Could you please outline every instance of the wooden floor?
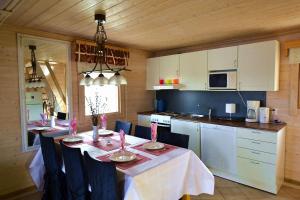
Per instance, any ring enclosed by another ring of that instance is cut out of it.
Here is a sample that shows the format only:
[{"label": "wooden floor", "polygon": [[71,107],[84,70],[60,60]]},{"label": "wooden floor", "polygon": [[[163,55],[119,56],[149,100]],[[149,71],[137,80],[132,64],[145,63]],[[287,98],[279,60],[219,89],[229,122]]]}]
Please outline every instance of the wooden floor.
[{"label": "wooden floor", "polygon": [[[283,186],[279,192],[279,194],[275,195],[265,192],[249,187],[233,182],[220,178],[216,177],[216,186],[215,195],[211,196],[212,195],[205,195],[205,194],[197,196],[191,196],[191,200],[300,200],[300,189],[295,189],[287,186]],[[19,198],[13,200],[41,200],[41,193],[35,193]]]}]

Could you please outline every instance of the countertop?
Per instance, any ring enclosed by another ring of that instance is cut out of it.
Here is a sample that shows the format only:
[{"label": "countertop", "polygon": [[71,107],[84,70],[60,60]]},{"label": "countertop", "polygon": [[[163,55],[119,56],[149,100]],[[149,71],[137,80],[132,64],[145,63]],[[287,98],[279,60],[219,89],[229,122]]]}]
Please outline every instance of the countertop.
[{"label": "countertop", "polygon": [[[215,118],[209,119],[208,117],[204,117],[198,118],[200,117],[193,117],[184,115],[180,115],[176,117],[171,117],[174,119],[184,120],[189,121],[199,122],[213,124],[229,126],[235,127],[248,128],[262,130],[274,132],[276,132],[285,127],[286,125],[286,123],[269,123],[265,124],[261,123],[252,123],[241,121],[229,120],[217,119],[213,119]],[[149,115],[157,113],[154,111],[147,111],[145,112],[138,112],[138,114],[143,115]]]}]

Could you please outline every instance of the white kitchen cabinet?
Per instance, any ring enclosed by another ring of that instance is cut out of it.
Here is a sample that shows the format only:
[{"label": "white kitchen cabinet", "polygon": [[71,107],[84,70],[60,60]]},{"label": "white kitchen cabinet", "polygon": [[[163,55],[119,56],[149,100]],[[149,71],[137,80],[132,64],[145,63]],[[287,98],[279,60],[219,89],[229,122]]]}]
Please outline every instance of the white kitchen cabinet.
[{"label": "white kitchen cabinet", "polygon": [[176,119],[171,119],[171,132],[173,133],[177,133],[182,134],[189,135],[189,144],[188,148],[192,150],[199,158],[201,154],[200,151],[200,123],[196,122],[182,120]]},{"label": "white kitchen cabinet", "polygon": [[176,55],[164,56],[160,57],[160,61],[159,76],[160,79],[165,79],[163,80],[171,79],[171,80],[179,77],[179,56],[177,53]]},{"label": "white kitchen cabinet", "polygon": [[210,71],[221,70],[225,70],[236,69],[237,67],[238,51],[238,47],[236,46],[231,46],[233,47],[229,47],[214,49],[208,50],[208,70]]},{"label": "white kitchen cabinet", "polygon": [[270,41],[248,44],[238,46],[238,90],[243,91],[277,91],[279,88],[279,42],[274,40]]},{"label": "white kitchen cabinet", "polygon": [[180,64],[180,83],[184,86],[182,86],[181,90],[207,90],[207,51],[198,51],[196,52],[180,54],[179,56]]},{"label": "white kitchen cabinet", "polygon": [[285,143],[285,128],[284,128],[277,132],[266,131],[244,128],[238,128],[237,131],[237,180],[241,183],[260,189],[273,193],[277,193],[281,186],[283,182],[284,177]]},{"label": "white kitchen cabinet", "polygon": [[236,128],[234,127],[210,124],[206,124],[202,123],[201,126],[201,158],[204,163],[214,174],[226,178],[233,177],[237,174],[236,163]]},{"label": "white kitchen cabinet", "polygon": [[160,63],[160,59],[159,57],[157,58],[148,58],[147,60],[146,77],[146,89],[149,90],[153,90],[153,86],[159,84],[159,71]]},{"label": "white kitchen cabinet", "polygon": [[149,115],[144,115],[138,114],[138,125],[146,127],[150,127],[151,125],[151,116]]}]

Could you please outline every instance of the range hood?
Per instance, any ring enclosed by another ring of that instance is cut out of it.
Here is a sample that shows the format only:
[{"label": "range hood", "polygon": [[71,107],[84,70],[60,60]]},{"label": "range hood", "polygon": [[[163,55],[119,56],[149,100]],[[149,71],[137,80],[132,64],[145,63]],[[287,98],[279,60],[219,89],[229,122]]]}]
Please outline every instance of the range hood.
[{"label": "range hood", "polygon": [[153,86],[153,89],[156,90],[170,90],[179,89],[183,87],[183,85],[181,84],[160,84],[162,85],[157,85]]}]

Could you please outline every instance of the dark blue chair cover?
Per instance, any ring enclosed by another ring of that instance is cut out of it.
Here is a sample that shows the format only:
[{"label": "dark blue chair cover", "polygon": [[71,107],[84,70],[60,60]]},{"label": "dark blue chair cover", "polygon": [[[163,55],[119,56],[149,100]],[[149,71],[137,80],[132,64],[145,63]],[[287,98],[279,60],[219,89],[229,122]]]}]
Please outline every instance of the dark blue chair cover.
[{"label": "dark blue chair cover", "polygon": [[41,148],[46,172],[45,175],[45,180],[44,189],[43,200],[64,200],[68,199],[66,183],[65,175],[64,174],[61,170],[61,162],[59,158],[55,148],[54,139],[51,137],[46,137],[41,134],[39,134],[40,138]]},{"label": "dark blue chair cover", "polygon": [[176,146],[183,148],[188,148],[189,140],[189,135],[173,133],[169,132],[171,133],[161,133],[163,134],[158,133],[158,136],[157,141],[160,142]]},{"label": "dark blue chair cover", "polygon": [[141,138],[147,139],[151,140],[151,129],[150,127],[146,127],[138,125],[136,125],[135,128],[135,134],[134,136]]},{"label": "dark blue chair cover", "polygon": [[114,163],[112,162],[101,162],[91,158],[88,152],[84,152],[84,158],[87,170],[89,181],[89,183],[91,187],[91,200],[116,200],[117,198],[117,176],[116,167]]},{"label": "dark blue chair cover", "polygon": [[67,186],[72,200],[84,200],[89,199],[88,184],[88,180],[84,164],[83,157],[81,153],[80,148],[72,148],[65,145],[64,145],[62,141],[60,141],[63,158],[65,167]]},{"label": "dark blue chair cover", "polygon": [[122,121],[118,121],[117,119],[115,126],[115,132],[118,132],[122,129],[125,133],[126,134],[130,135],[131,134],[132,124],[131,122]]}]

